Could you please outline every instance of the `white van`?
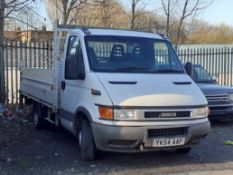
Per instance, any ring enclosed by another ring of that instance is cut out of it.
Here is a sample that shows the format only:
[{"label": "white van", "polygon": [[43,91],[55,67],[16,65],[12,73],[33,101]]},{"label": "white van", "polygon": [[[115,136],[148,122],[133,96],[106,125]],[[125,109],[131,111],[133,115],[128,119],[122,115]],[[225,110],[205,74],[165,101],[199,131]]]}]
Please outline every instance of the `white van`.
[{"label": "white van", "polygon": [[[133,152],[152,151],[164,149],[173,149],[185,153],[189,152],[191,146],[207,135],[210,129],[210,124],[208,118],[208,110],[206,98],[197,86],[186,73],[171,44],[166,38],[156,34],[129,31],[105,29],[81,29],[68,26],[56,28],[55,33],[54,59],[59,61],[55,61],[54,68],[50,70],[34,69],[23,69],[21,77],[21,93],[27,102],[33,102],[33,116],[36,128],[42,128],[45,120],[57,125],[61,125],[75,135],[79,140],[82,160],[94,160],[96,150],[120,152]],[[63,59],[57,56],[60,43],[57,38],[59,31],[67,32]]]}]

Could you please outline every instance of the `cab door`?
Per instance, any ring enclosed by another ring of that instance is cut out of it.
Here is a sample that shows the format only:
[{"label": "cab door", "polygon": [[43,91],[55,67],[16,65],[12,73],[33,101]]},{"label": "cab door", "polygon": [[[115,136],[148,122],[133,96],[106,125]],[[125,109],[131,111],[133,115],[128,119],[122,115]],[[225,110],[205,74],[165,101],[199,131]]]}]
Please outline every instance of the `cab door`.
[{"label": "cab door", "polygon": [[63,126],[71,131],[73,131],[73,125],[75,118],[75,112],[77,108],[79,102],[82,98],[84,88],[82,88],[85,80],[85,69],[83,57],[83,53],[80,40],[75,34],[74,36],[70,36],[68,40],[68,46],[65,60],[64,71],[64,78],[61,84],[61,90],[62,88],[61,96],[62,100],[61,103],[60,120]]}]

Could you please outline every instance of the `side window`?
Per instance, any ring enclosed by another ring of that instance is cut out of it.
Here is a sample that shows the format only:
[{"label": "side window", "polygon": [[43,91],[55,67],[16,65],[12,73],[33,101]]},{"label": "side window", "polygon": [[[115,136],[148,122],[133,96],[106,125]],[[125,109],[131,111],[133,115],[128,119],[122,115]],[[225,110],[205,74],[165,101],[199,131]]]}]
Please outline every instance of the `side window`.
[{"label": "side window", "polygon": [[67,54],[67,58],[74,58],[77,53],[79,44],[79,39],[75,36],[71,36],[69,40]]},{"label": "side window", "polygon": [[155,42],[154,45],[154,67],[159,70],[163,70],[170,69],[179,70],[181,68],[177,59],[172,59],[172,57],[176,57],[175,53],[172,53],[170,47],[169,49],[169,45],[163,42]]},{"label": "side window", "polygon": [[168,49],[165,43],[158,42],[154,44],[154,48],[155,62],[158,64],[168,64],[169,62],[169,56]]},{"label": "side window", "polygon": [[203,67],[199,66],[194,68],[196,73],[196,75],[194,72],[194,79],[198,81],[211,81],[212,79],[212,78],[209,74]]},{"label": "side window", "polygon": [[65,70],[65,79],[79,79],[79,73],[84,71],[84,67],[82,51],[80,41],[78,37],[76,36],[71,36],[69,39],[67,53],[66,52]]}]

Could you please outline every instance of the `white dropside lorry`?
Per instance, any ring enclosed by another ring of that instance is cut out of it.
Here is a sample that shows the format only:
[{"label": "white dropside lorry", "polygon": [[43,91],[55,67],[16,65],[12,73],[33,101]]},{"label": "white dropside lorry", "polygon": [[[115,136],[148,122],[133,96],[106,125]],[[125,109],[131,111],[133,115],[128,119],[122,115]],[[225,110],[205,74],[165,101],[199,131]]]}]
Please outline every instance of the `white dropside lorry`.
[{"label": "white dropside lorry", "polygon": [[[33,117],[36,128],[42,128],[45,120],[56,125],[60,125],[74,134],[79,141],[81,158],[85,160],[93,160],[96,154],[96,150],[122,152],[136,152],[172,149],[182,153],[188,153],[192,145],[196,144],[207,135],[210,129],[210,124],[208,118],[208,110],[206,98],[197,86],[186,73],[170,42],[161,35],[141,32],[119,30],[80,28],[73,26],[55,26],[54,38],[53,69],[48,70],[42,69],[23,69],[21,73],[21,88],[20,92],[25,101],[33,103]],[[65,42],[61,39],[65,36]]]}]

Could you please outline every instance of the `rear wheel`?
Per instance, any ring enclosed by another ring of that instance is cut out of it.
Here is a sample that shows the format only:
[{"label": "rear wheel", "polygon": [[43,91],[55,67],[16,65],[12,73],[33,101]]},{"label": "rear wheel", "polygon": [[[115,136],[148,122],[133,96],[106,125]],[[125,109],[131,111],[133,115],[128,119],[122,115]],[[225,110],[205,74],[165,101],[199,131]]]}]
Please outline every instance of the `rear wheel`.
[{"label": "rear wheel", "polygon": [[40,104],[36,102],[34,102],[33,105],[33,113],[32,111],[34,125],[36,129],[43,129],[45,124],[45,121],[43,117],[45,117],[41,114],[43,114],[42,108]]},{"label": "rear wheel", "polygon": [[188,148],[181,148],[176,150],[177,153],[186,154],[187,154],[191,151],[191,147],[186,147]]},{"label": "rear wheel", "polygon": [[81,158],[82,160],[86,160],[90,161],[95,159],[96,153],[95,143],[94,140],[91,126],[89,121],[85,119],[83,121],[82,119],[81,127],[79,133],[79,142]]}]

